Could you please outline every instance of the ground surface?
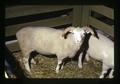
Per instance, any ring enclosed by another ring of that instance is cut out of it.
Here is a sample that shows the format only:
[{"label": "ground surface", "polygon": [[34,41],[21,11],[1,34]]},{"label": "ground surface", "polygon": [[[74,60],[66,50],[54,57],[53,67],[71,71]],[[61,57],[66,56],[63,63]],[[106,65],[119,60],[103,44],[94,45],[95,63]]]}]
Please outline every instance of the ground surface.
[{"label": "ground surface", "polygon": [[[32,64],[32,69],[31,69],[32,71],[31,78],[98,78],[101,72],[101,67],[102,69],[101,63],[91,58],[90,57],[90,61],[86,62],[88,61],[84,61],[83,68],[81,69],[80,70],[77,64],[77,61],[72,60],[67,63],[66,64],[62,70],[57,74],[55,72],[55,68],[57,64],[57,59],[56,57],[52,58],[47,57],[45,56],[37,55],[35,58],[35,59],[37,63],[38,64]],[[20,62],[21,66],[24,70],[24,67],[22,63],[22,56],[21,52],[16,52],[18,53],[13,53],[13,54],[18,61]]]}]

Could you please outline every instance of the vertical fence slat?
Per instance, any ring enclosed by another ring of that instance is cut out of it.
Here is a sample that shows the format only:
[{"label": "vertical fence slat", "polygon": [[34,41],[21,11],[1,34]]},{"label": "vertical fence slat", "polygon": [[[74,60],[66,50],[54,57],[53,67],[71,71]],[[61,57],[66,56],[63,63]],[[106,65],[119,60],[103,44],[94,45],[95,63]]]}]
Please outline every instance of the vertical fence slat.
[{"label": "vertical fence slat", "polygon": [[73,24],[72,25],[76,27],[79,26],[81,26],[81,22],[82,12],[82,6],[74,6],[73,11]]},{"label": "vertical fence slat", "polygon": [[82,11],[82,18],[81,25],[84,26],[88,25],[89,21],[88,23],[90,14],[90,10],[89,6],[83,6]]}]

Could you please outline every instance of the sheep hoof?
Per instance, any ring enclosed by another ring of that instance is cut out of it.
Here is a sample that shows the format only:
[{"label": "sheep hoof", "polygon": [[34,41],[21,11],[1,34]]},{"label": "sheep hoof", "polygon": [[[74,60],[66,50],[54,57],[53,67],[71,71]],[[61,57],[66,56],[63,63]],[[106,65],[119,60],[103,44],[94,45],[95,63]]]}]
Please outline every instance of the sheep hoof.
[{"label": "sheep hoof", "polygon": [[82,69],[82,65],[78,64],[78,66],[81,70]]},{"label": "sheep hoof", "polygon": [[33,58],[31,61],[32,64],[36,64],[36,62]]},{"label": "sheep hoof", "polygon": [[113,78],[113,76],[109,76],[109,78]]},{"label": "sheep hoof", "polygon": [[99,78],[101,79],[105,77],[103,76],[102,74]]},{"label": "sheep hoof", "polygon": [[31,72],[30,68],[28,64],[25,64],[25,68],[27,71],[27,72],[31,73]]},{"label": "sheep hoof", "polygon": [[27,71],[30,72],[31,72],[30,68],[26,68]]},{"label": "sheep hoof", "polygon": [[61,66],[61,71],[63,68],[63,66]]},{"label": "sheep hoof", "polygon": [[86,58],[87,63],[90,59],[89,57],[86,57]]},{"label": "sheep hoof", "polygon": [[59,70],[56,70],[57,75],[59,72]]}]

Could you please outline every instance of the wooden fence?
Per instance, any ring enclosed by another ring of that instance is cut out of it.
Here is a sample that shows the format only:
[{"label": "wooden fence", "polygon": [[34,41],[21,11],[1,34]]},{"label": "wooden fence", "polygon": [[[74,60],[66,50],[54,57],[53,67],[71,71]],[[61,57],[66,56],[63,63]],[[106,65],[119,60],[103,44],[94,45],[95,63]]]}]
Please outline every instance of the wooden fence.
[{"label": "wooden fence", "polygon": [[[106,6],[100,5],[95,5],[91,6],[83,6],[83,12],[82,10],[83,14],[82,19],[82,24],[81,22],[82,26],[86,25],[90,25],[105,32],[106,33],[111,36],[114,37],[114,10],[111,8]],[[94,14],[92,17],[92,13],[94,12]]]}]

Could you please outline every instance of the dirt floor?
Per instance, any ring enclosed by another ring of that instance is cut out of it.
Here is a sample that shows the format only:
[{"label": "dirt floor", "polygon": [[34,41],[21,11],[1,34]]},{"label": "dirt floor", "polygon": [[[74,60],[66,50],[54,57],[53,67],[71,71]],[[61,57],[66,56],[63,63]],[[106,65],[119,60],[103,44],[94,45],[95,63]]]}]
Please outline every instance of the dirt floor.
[{"label": "dirt floor", "polygon": [[[29,73],[31,79],[32,78],[99,78],[99,76],[101,72],[102,65],[101,62],[99,62],[91,58],[90,59],[87,63],[87,61],[84,61],[83,66],[82,70],[81,68],[80,70],[77,64],[77,61],[75,61],[71,59],[71,61],[70,61],[65,64],[63,69],[57,74],[55,72],[55,68],[57,64],[57,59],[56,57],[52,58],[47,57],[45,56],[41,56],[40,54],[35,57],[35,62],[36,60],[37,64],[32,64],[32,69],[31,67],[32,72],[31,76]],[[24,67],[22,63],[22,56],[21,52],[16,52],[18,53],[13,53],[13,54],[15,57],[20,63],[22,68],[24,69]]]}]

